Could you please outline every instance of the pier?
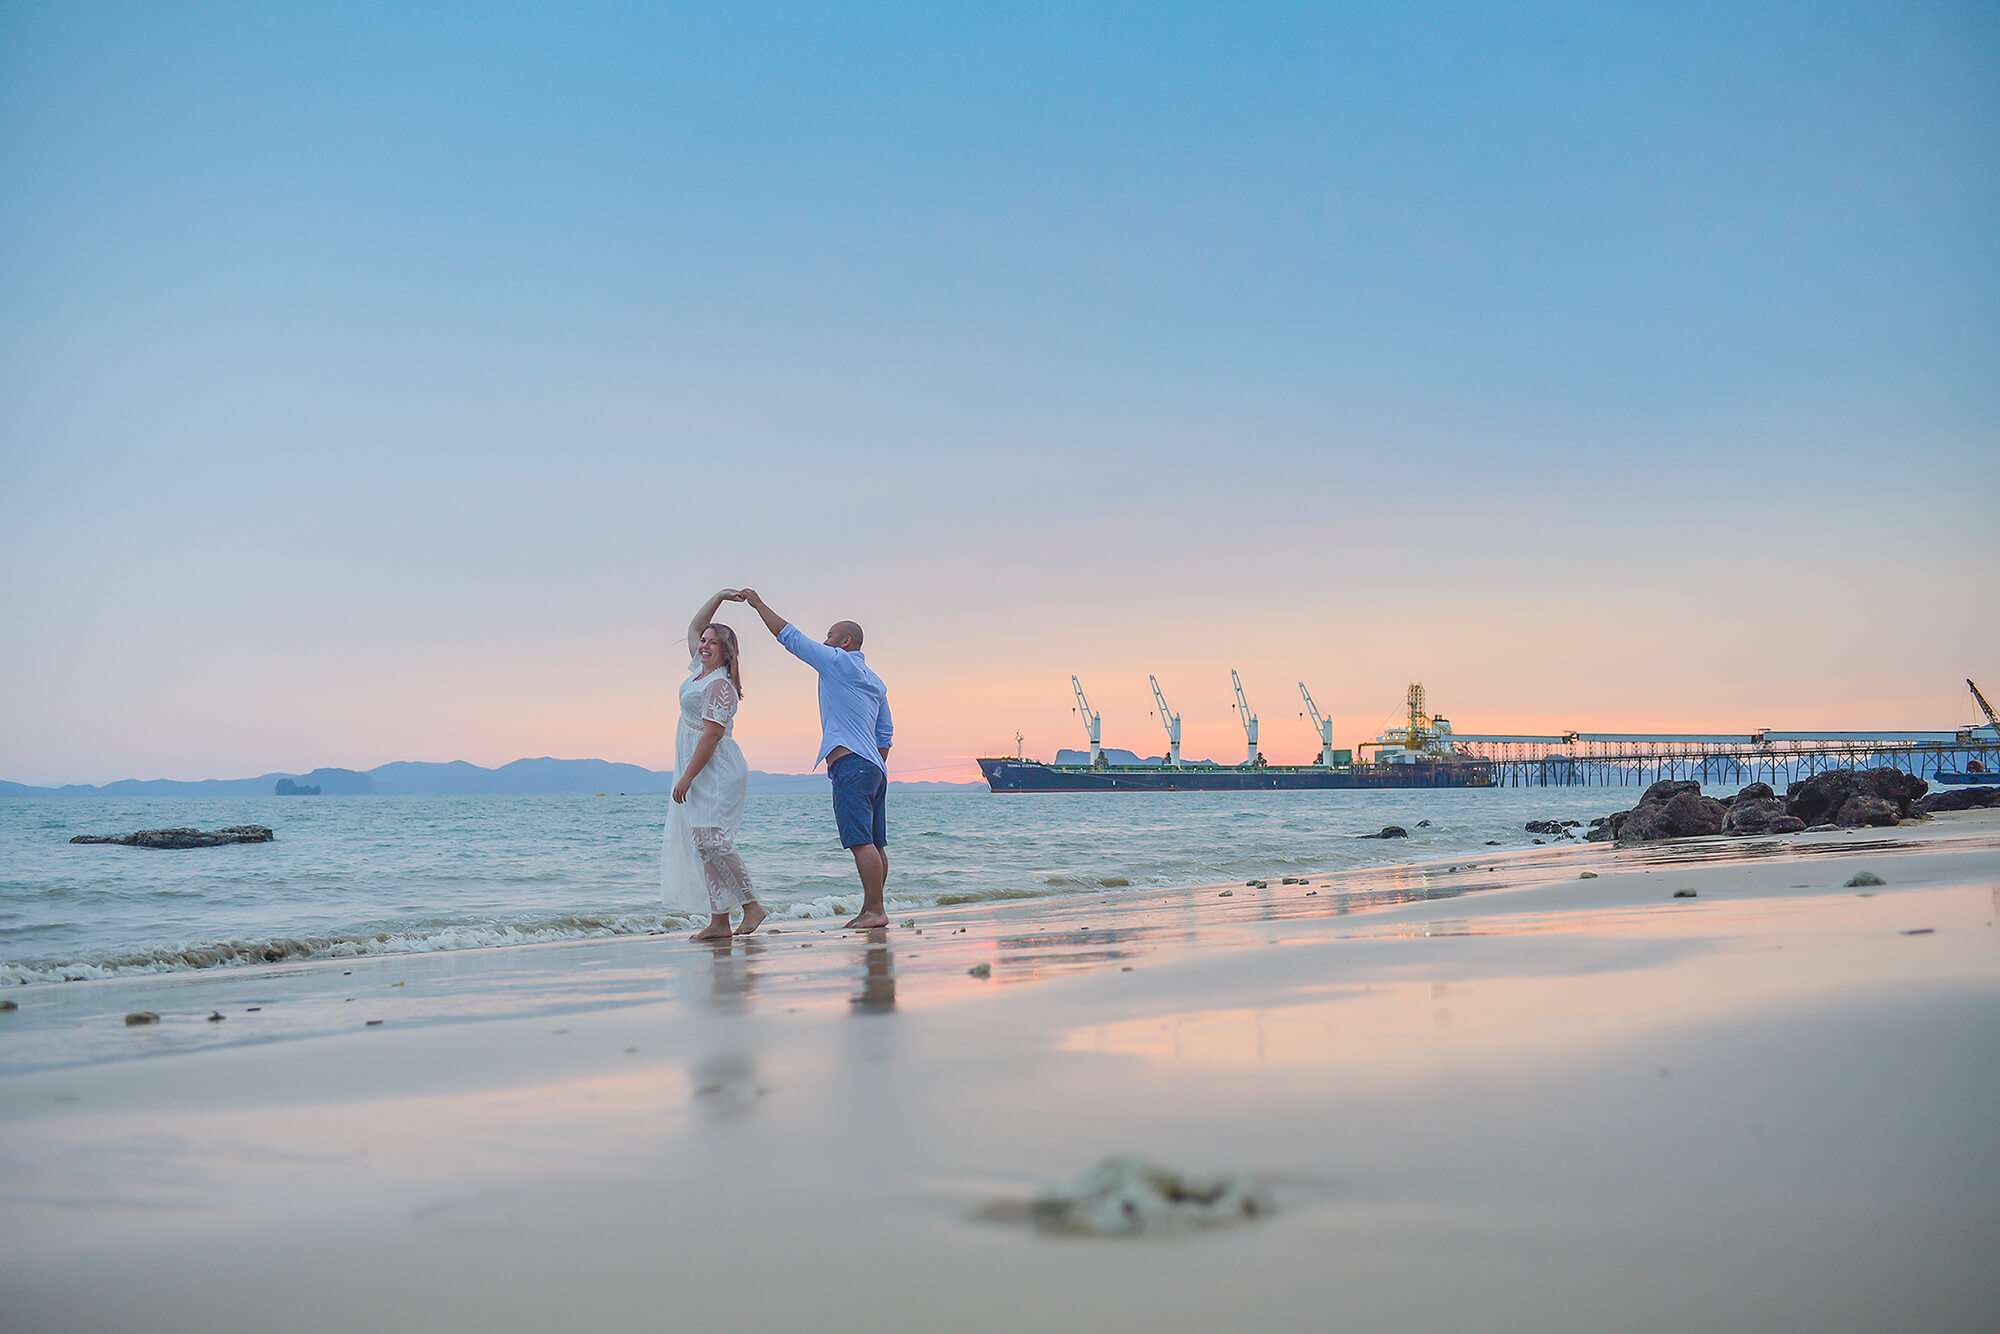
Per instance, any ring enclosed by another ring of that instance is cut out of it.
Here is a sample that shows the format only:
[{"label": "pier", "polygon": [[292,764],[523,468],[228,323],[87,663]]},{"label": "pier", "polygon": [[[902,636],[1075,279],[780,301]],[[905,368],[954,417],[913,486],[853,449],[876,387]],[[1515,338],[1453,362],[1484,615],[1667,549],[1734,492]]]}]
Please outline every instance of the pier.
[{"label": "pier", "polygon": [[2000,767],[2000,742],[1990,727],[1949,732],[1759,732],[1748,734],[1640,733],[1572,733],[1559,735],[1447,734],[1444,738],[1461,758],[1491,764],[1495,786],[1644,785],[1663,779],[1690,779],[1706,783],[1735,784],[1764,781],[1782,790],[1785,784],[1836,768],[1894,767],[1929,780],[1943,773]]}]

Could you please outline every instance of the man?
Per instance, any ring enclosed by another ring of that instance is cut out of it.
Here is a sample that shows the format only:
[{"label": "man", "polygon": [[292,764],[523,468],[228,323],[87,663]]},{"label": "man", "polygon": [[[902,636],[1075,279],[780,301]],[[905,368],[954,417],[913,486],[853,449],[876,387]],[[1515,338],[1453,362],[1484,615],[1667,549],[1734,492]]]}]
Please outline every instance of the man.
[{"label": "man", "polygon": [[818,694],[823,734],[814,768],[824,759],[832,785],[835,816],[842,846],[851,851],[863,891],[863,910],[845,925],[851,929],[887,927],[884,891],[888,869],[886,829],[886,762],[894,732],[884,684],[868,666],[862,653],[863,632],[856,622],[836,621],[818,644],[766,605],[754,589],[742,589],[739,596],[755,610],[783,647],[819,672]]}]

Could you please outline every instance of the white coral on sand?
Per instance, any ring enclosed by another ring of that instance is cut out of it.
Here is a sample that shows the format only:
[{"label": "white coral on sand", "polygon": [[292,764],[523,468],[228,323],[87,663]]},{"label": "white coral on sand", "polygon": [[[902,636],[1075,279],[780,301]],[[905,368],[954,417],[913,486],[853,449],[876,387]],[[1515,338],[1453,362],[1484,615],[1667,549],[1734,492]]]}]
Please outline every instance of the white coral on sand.
[{"label": "white coral on sand", "polygon": [[1267,1186],[1250,1176],[1190,1175],[1134,1157],[1112,1156],[1072,1182],[1043,1189],[1030,1201],[1029,1215],[1038,1227],[1051,1231],[1107,1235],[1131,1235],[1152,1232],[1179,1232],[1257,1220],[1274,1212],[1275,1206]]}]

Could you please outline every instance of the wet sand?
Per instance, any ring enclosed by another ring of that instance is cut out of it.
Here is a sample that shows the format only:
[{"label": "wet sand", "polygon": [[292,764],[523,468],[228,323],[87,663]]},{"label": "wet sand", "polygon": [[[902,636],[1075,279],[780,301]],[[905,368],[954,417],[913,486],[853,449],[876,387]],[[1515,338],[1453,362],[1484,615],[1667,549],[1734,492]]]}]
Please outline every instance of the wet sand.
[{"label": "wet sand", "polygon": [[[0,1029],[0,1272],[11,1329],[574,1328],[1151,1329],[2000,1329],[2000,1181],[1991,1132],[2000,1083],[2000,814],[1982,811],[1889,830],[1641,848],[1551,847],[1477,863],[1081,900],[937,909],[873,938],[802,923],[712,950],[665,937],[20,989]],[[1281,1212],[1226,1231],[1134,1239],[1059,1238],[979,1216],[1118,1152],[1269,1179]],[[159,1011],[160,1025],[126,1029],[135,1009]],[[1845,887],[1863,869],[1883,886]]]}]

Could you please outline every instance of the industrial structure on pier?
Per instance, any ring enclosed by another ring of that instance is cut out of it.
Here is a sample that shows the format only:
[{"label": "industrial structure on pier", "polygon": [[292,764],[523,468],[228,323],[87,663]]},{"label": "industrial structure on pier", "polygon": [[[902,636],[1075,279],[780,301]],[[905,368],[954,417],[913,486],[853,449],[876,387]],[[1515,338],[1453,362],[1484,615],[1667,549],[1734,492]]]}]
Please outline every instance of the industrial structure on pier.
[{"label": "industrial structure on pier", "polygon": [[1049,763],[1016,757],[982,757],[977,762],[994,792],[1077,791],[1285,790],[1343,788],[1647,783],[1662,778],[1690,778],[1706,782],[1792,781],[1830,768],[1890,765],[1942,784],[1993,782],[2000,767],[2000,722],[1973,681],[1966,682],[1987,722],[1947,731],[1756,731],[1748,733],[1635,733],[1485,734],[1456,732],[1448,719],[1428,713],[1422,683],[1408,686],[1405,722],[1356,747],[1362,757],[1333,745],[1333,722],[1321,714],[1305,682],[1298,687],[1319,743],[1318,761],[1307,765],[1270,765],[1260,751],[1259,725],[1237,671],[1231,670],[1234,706],[1245,735],[1245,759],[1235,766],[1185,760],[1180,714],[1171,709],[1156,676],[1148,679],[1167,745],[1160,760],[1115,764],[1105,758],[1101,715],[1091,708],[1079,678],[1072,676],[1072,690],[1090,748],[1083,764]]}]

